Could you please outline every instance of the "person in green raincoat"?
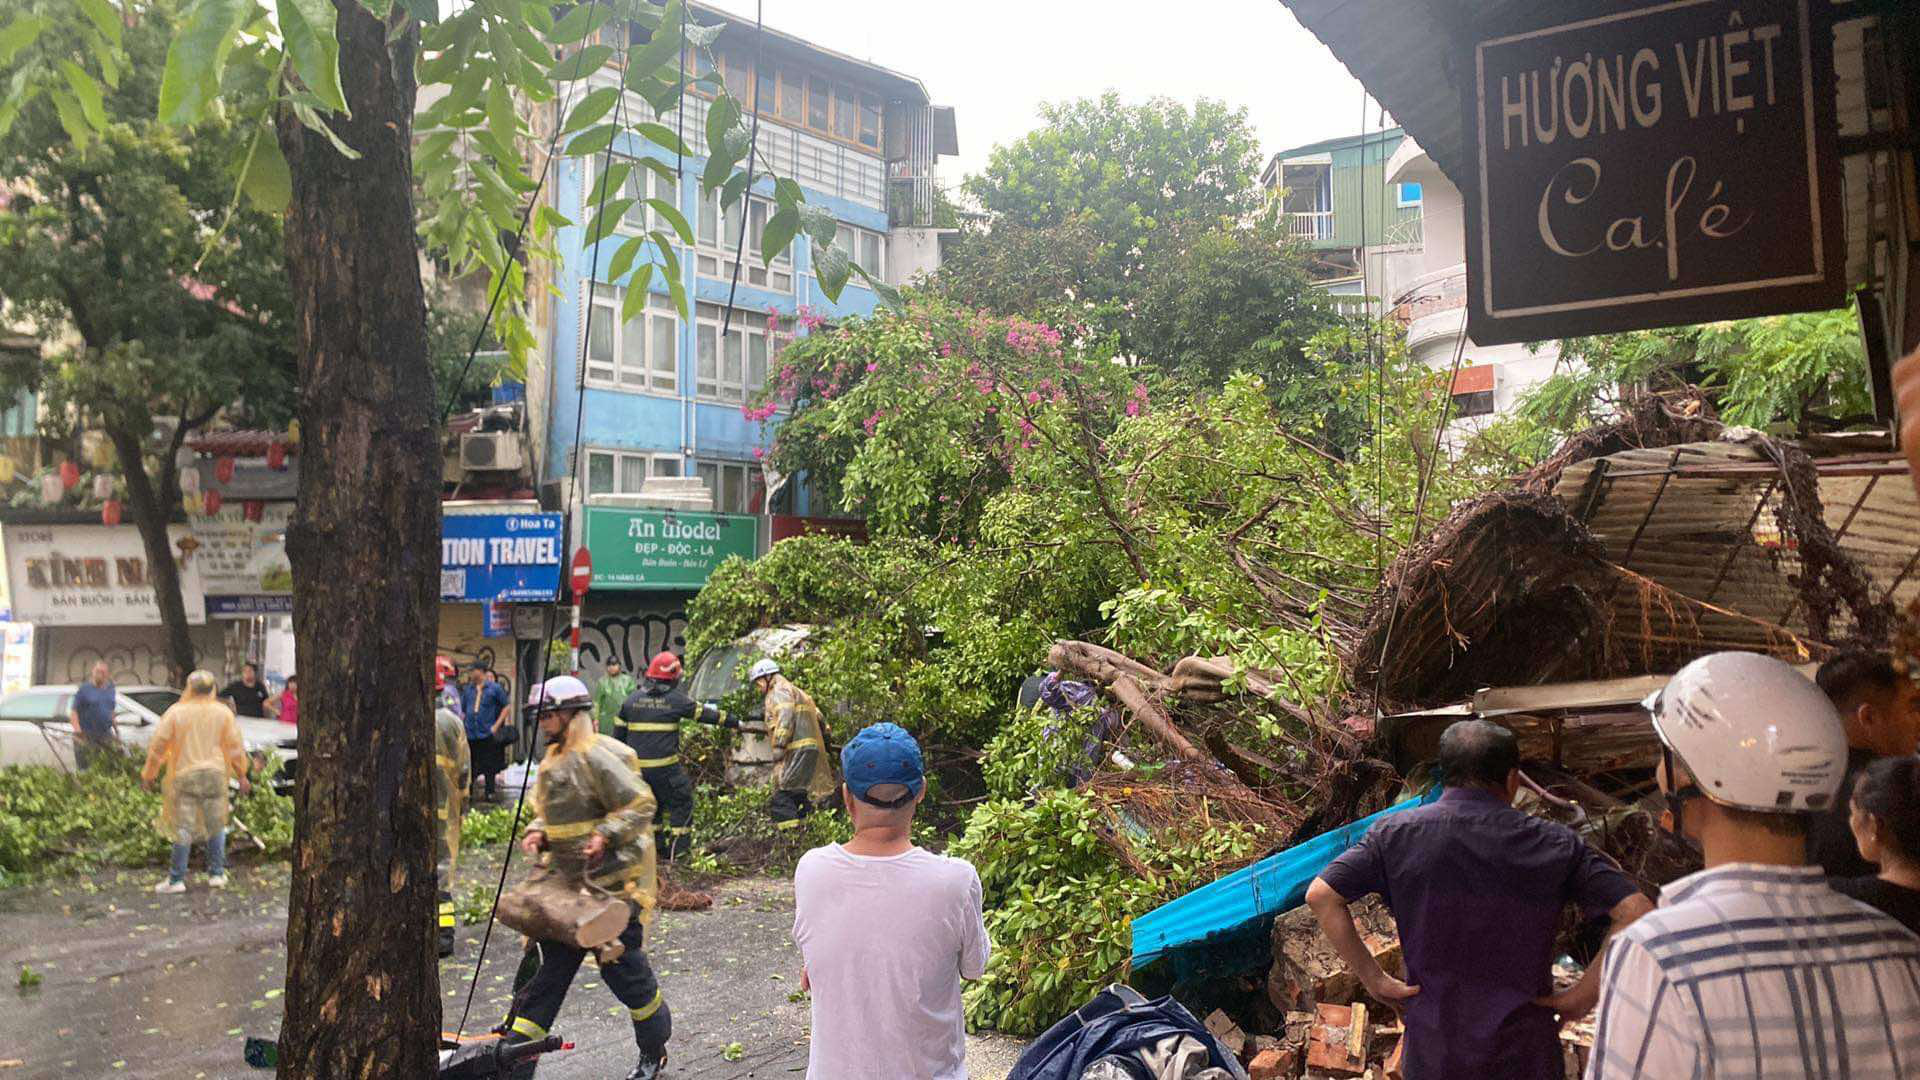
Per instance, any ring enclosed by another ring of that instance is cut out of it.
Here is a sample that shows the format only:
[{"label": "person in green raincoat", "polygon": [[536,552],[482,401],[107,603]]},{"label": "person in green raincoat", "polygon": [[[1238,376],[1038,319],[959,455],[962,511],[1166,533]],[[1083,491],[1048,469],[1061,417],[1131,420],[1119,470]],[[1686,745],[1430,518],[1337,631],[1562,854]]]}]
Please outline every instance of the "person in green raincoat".
[{"label": "person in green raincoat", "polygon": [[637,689],[637,682],[633,676],[625,672],[618,658],[611,658],[606,662],[605,673],[593,690],[594,711],[599,733],[619,739],[625,735],[619,713],[622,705]]}]

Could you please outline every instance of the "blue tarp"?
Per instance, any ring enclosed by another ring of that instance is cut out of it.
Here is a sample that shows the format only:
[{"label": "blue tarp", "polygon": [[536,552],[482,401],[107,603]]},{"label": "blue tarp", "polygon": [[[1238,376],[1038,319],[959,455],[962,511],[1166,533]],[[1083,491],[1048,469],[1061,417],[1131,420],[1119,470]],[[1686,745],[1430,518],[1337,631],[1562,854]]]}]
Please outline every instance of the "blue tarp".
[{"label": "blue tarp", "polygon": [[1308,886],[1324,867],[1359,840],[1373,823],[1386,815],[1431,802],[1440,794],[1437,785],[1424,794],[1298,844],[1233,873],[1132,920],[1133,966],[1137,970],[1168,956],[1199,949],[1231,964],[1236,953],[1255,960],[1265,955],[1265,940],[1272,918],[1303,903]]}]

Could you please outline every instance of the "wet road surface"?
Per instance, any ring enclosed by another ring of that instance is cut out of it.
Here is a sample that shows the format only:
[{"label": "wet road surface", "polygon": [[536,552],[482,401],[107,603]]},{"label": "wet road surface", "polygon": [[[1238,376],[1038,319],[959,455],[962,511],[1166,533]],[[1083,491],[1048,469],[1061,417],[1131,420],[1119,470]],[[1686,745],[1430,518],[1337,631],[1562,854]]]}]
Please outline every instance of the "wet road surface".
[{"label": "wet road surface", "polygon": [[[151,893],[158,872],[111,873],[0,893],[0,1080],[52,1077],[266,1077],[242,1061],[243,1036],[272,1037],[279,1029],[284,966],[286,866],[238,867],[226,892],[210,891],[197,871],[183,896]],[[807,1004],[791,999],[798,989],[798,954],[791,942],[792,893],[785,880],[750,878],[720,884],[710,913],[660,913],[648,950],[674,1014],[669,1078],[800,1078],[806,1071]],[[538,1075],[553,1080],[623,1077],[634,1062],[631,1022],[589,962],[582,969],[554,1028],[577,1048],[545,1060]],[[503,1017],[520,951],[519,935],[497,926],[477,982],[472,978],[483,925],[461,926],[459,950],[440,965],[445,1027],[458,1025],[470,983],[475,988],[466,1032],[485,1031]],[[973,1080],[1001,1080],[1018,1051],[1011,1039],[971,1039],[969,1059]],[[478,885],[491,892],[499,848],[468,853],[461,863],[459,898]],[[36,988],[14,988],[23,965],[42,977]]]}]

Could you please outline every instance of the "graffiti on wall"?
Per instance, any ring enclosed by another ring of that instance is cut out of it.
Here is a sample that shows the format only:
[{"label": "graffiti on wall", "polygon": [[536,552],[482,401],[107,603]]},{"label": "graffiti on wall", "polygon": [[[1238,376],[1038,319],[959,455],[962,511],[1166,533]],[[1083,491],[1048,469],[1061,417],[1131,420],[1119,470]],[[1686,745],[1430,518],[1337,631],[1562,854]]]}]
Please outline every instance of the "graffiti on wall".
[{"label": "graffiti on wall", "polygon": [[[595,682],[604,671],[608,658],[619,660],[625,670],[631,673],[643,672],[651,657],[664,649],[684,653],[687,618],[683,610],[667,613],[636,613],[583,619],[581,625],[581,671],[589,682]],[[570,631],[563,630],[555,639],[566,641]]]},{"label": "graffiti on wall", "polygon": [[76,684],[88,678],[95,663],[104,661],[108,666],[111,680],[118,684],[137,685],[143,684],[166,685],[171,683],[171,667],[166,654],[161,650],[145,645],[136,645],[102,648],[79,644],[66,657],[63,682]]}]

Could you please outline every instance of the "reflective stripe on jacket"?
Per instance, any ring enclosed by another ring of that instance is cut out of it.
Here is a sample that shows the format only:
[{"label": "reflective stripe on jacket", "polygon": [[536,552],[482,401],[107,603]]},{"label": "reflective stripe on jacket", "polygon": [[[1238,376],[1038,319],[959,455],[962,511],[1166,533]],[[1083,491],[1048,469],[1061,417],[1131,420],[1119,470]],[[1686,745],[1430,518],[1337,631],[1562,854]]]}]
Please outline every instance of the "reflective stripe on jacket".
[{"label": "reflective stripe on jacket", "polygon": [[656,895],[656,856],[652,834],[652,820],[657,803],[640,774],[637,755],[629,747],[610,737],[594,734],[577,749],[548,753],[539,764],[533,795],[535,817],[527,831],[544,831],[555,866],[579,865],[581,847],[595,831],[607,837],[606,855],[585,870],[586,881],[628,899],[640,912],[643,920],[650,919]]},{"label": "reflective stripe on jacket", "polygon": [[776,787],[781,790],[805,791],[815,800],[832,794],[837,785],[825,741],[821,714],[809,695],[782,676],[775,675],[765,700],[765,710],[770,740],[777,757]]}]

